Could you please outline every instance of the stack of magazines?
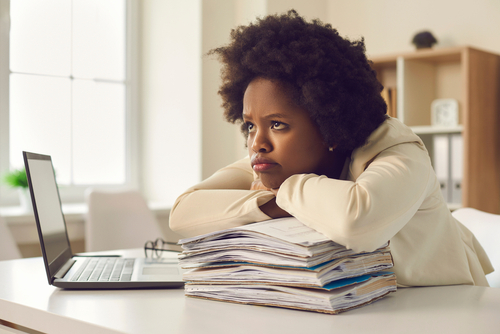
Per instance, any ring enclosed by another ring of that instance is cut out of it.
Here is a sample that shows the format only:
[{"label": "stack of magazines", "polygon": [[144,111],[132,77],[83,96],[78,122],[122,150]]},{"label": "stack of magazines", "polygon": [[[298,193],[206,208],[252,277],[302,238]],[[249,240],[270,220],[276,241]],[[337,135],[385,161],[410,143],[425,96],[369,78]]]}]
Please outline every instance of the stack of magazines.
[{"label": "stack of magazines", "polygon": [[188,270],[184,275],[186,296],[230,302],[291,308],[334,314],[367,304],[379,299],[396,290],[396,278],[393,272],[388,271],[393,265],[388,243],[369,253],[356,253],[330,240],[320,233],[306,226],[294,218],[282,218],[247,225],[180,240],[183,250],[180,256],[180,265]]}]

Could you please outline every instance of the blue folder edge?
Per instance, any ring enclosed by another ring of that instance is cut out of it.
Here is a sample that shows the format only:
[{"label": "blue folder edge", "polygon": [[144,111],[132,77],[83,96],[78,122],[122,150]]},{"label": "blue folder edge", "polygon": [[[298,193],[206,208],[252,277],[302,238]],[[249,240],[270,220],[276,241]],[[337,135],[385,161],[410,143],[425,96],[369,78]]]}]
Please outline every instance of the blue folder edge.
[{"label": "blue folder edge", "polygon": [[376,277],[381,276],[395,274],[392,272],[382,271],[380,272],[376,272],[368,275],[364,275],[356,277],[347,278],[338,280],[327,284],[321,288],[330,291],[339,288],[355,284],[364,282],[368,280],[372,277]]}]

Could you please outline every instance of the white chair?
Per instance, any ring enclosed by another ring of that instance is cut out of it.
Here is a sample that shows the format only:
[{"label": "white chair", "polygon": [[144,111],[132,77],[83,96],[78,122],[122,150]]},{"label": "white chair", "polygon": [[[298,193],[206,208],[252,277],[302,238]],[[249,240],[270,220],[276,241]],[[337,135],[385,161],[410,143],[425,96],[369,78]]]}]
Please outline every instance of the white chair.
[{"label": "white chair", "polygon": [[500,238],[500,215],[491,214],[471,208],[462,208],[452,212],[453,216],[471,231],[482,246],[487,254],[495,270],[494,272],[487,275],[486,277],[490,286],[493,287],[500,287],[500,244],[498,241]]},{"label": "white chair", "polygon": [[88,208],[85,226],[85,251],[97,251],[119,249],[138,248],[142,248],[147,240],[153,241],[163,236],[156,218],[143,197],[139,192],[134,190],[116,191],[102,191],[93,189],[89,189],[86,194],[86,201]]},{"label": "white chair", "polygon": [[6,260],[17,259],[22,257],[17,245],[11,234],[11,233],[8,227],[5,223],[1,216],[0,219],[0,261]]}]

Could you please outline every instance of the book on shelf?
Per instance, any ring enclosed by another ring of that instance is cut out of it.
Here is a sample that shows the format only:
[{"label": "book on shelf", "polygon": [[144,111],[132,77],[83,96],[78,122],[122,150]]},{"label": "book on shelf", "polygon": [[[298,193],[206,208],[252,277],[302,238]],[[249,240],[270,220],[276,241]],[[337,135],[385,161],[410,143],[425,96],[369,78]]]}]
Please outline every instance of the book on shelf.
[{"label": "book on shelf", "polygon": [[451,164],[451,172],[450,174],[451,178],[449,182],[451,190],[451,199],[448,201],[459,205],[462,201],[462,190],[463,168],[463,149],[464,151],[463,142],[463,138],[462,134],[451,134],[450,144],[451,144],[450,152],[451,154],[450,160]]},{"label": "book on shelf", "polygon": [[433,135],[433,167],[441,187],[442,194],[446,202],[454,204],[460,204],[462,201],[462,189],[463,167],[463,137],[461,133],[457,134],[449,133],[447,134],[437,134]]},{"label": "book on shelf", "polygon": [[433,165],[441,190],[443,197],[446,202],[450,202],[449,185],[450,156],[450,151],[449,136],[446,134],[437,134],[433,136],[433,147],[434,157]]},{"label": "book on shelf", "polygon": [[295,218],[280,218],[210,233],[195,237],[180,240],[183,250],[179,257],[181,266],[188,270],[184,275],[186,296],[241,303],[282,307],[308,310],[333,314],[372,302],[396,290],[396,279],[394,274],[387,271],[394,266],[388,243],[373,252],[356,253],[330,240],[320,233],[306,226]]}]

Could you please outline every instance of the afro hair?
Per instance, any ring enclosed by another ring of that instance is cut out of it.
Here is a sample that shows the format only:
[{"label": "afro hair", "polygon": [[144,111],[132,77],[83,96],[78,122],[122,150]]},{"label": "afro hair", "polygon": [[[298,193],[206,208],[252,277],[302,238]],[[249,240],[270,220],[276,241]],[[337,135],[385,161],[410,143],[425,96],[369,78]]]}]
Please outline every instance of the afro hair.
[{"label": "afro hair", "polygon": [[[336,145],[339,150],[350,151],[363,145],[369,136],[386,118],[387,107],[380,93],[383,88],[365,55],[364,40],[352,41],[341,37],[331,25],[325,24],[318,20],[307,22],[293,10],[283,15],[271,15],[261,18],[247,26],[241,26],[231,31],[231,44],[211,50],[209,54],[217,55],[222,64],[222,84],[219,91],[223,101],[224,115],[227,121],[234,123],[242,123],[243,97],[248,84],[256,78],[260,77],[285,83],[291,99],[298,105],[306,109],[312,119],[317,125],[326,145]],[[243,134],[247,135],[246,130],[242,127]]]}]

